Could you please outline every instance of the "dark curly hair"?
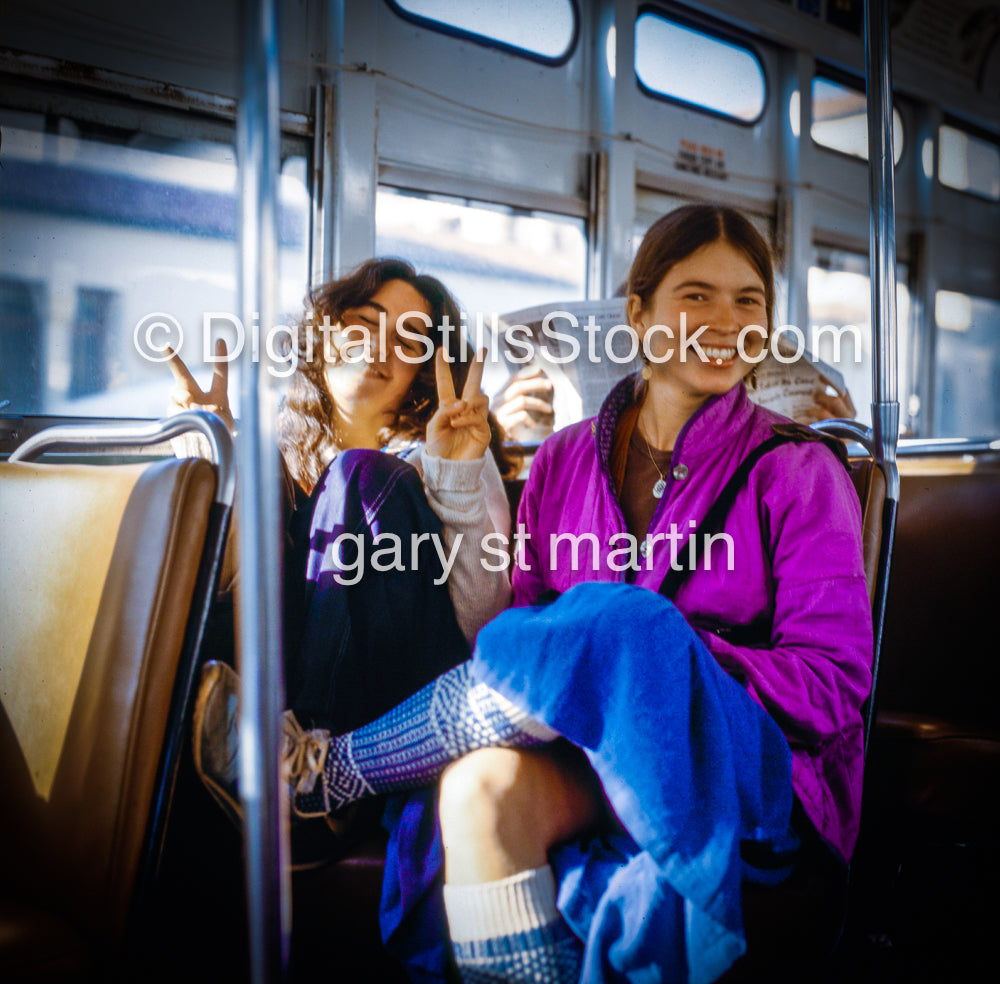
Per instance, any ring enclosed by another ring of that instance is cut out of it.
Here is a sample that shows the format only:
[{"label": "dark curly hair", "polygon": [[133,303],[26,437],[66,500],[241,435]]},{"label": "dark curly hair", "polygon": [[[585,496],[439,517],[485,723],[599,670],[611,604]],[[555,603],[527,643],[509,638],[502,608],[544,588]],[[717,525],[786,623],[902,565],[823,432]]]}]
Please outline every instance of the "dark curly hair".
[{"label": "dark curly hair", "polygon": [[[325,378],[324,341],[320,328],[325,324],[336,324],[346,310],[366,303],[386,283],[399,279],[414,288],[427,302],[432,323],[428,333],[435,353],[443,344],[452,360],[451,371],[456,391],[460,394],[468,373],[468,353],[459,341],[460,310],[449,292],[435,277],[418,274],[410,263],[398,258],[376,258],[365,261],[346,275],[313,289],[307,299],[305,315],[297,326],[297,360],[288,393],[279,412],[278,427],[279,446],[292,477],[307,492],[311,492],[338,444],[333,425],[335,405]],[[417,373],[392,422],[379,435],[383,446],[394,440],[423,440],[426,434],[426,427],[438,406],[434,361],[431,357],[421,362]],[[506,469],[502,448],[497,455],[501,473]],[[446,333],[441,326],[448,322],[456,328]],[[500,427],[490,415],[491,432]]]}]

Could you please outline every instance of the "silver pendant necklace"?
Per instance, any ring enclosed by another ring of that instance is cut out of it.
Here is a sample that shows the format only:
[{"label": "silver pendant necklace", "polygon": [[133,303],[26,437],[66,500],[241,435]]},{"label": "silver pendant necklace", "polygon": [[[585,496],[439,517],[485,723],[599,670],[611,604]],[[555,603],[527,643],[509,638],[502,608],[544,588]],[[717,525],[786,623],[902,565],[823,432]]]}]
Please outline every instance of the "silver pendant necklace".
[{"label": "silver pendant necklace", "polygon": [[647,439],[643,434],[643,439],[647,449],[647,453],[659,476],[658,480],[654,484],[652,490],[653,495],[656,499],[660,499],[663,495],[666,488],[666,482],[665,477],[659,468],[653,456]]}]

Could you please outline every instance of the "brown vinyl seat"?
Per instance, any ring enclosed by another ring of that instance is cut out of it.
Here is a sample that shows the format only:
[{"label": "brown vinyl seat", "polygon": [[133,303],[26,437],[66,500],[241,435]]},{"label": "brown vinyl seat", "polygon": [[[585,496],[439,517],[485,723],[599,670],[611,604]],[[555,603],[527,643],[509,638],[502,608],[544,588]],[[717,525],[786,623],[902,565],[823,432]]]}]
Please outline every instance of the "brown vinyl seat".
[{"label": "brown vinyl seat", "polygon": [[[892,550],[892,575],[887,590],[878,684],[878,703],[866,762],[863,824],[852,867],[847,949],[881,965],[894,961],[891,973],[917,973],[921,979],[972,979],[992,958],[985,943],[995,911],[995,883],[1000,870],[1000,839],[996,819],[1000,809],[1000,717],[995,708],[1000,675],[994,631],[988,617],[1000,589],[1000,573],[994,553],[1000,538],[1000,471],[991,455],[957,454],[932,460],[901,461],[900,502]],[[856,486],[864,496],[871,485],[862,472],[855,472]],[[762,912],[747,911],[749,939]],[[775,979],[771,971],[731,979]],[[870,549],[866,519],[865,560],[869,570]],[[873,950],[871,940],[882,940],[881,949]]]},{"label": "brown vinyl seat", "polygon": [[[995,629],[990,618],[1000,587],[995,545],[1000,541],[1000,474],[994,453],[986,452],[902,461],[900,507],[884,635],[879,705],[866,772],[865,821],[858,850],[855,907],[867,933],[891,940],[928,979],[976,979],[982,966],[992,966],[992,923],[996,913],[995,887],[1000,871],[1000,714],[996,709],[1000,676]],[[949,966],[936,966],[947,953]]]},{"label": "brown vinyl seat", "polygon": [[1000,806],[1000,720],[996,696],[1000,681],[995,630],[989,617],[1000,589],[1000,569],[996,562],[996,546],[1000,539],[1000,470],[956,458],[951,461],[909,468],[901,477],[902,492],[894,574],[887,607],[880,707],[872,751],[872,802],[895,829],[913,825],[968,844],[982,839],[991,831],[996,843],[996,813]]},{"label": "brown vinyl seat", "polygon": [[216,466],[203,459],[170,459],[135,465],[0,463],[0,790],[0,980],[68,979],[109,975],[119,965],[139,891],[155,865],[154,844],[172,782],[171,738],[186,704],[197,637],[188,616],[201,607],[218,560],[206,562],[206,542],[219,527]]},{"label": "brown vinyl seat", "polygon": [[883,472],[871,458],[865,458],[852,463],[851,476],[862,506],[863,521],[862,528],[864,565],[870,600],[874,604],[878,587],[878,572],[884,532],[884,515],[883,511],[886,495],[886,480]]}]

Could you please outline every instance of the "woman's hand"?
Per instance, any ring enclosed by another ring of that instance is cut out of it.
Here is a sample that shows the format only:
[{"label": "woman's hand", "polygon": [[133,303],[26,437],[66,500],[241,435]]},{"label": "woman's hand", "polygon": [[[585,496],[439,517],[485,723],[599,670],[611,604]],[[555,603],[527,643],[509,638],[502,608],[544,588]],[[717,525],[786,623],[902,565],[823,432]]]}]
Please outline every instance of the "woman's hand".
[{"label": "woman's hand", "polygon": [[[813,394],[813,405],[800,422],[809,424],[829,419],[854,419],[856,415],[856,410],[850,395],[846,388],[842,391],[838,389],[824,377],[822,377]],[[832,389],[836,392],[832,395],[827,389]]]},{"label": "woman's hand", "polygon": [[444,350],[439,348],[435,356],[435,366],[438,400],[438,408],[427,425],[426,449],[432,455],[453,460],[473,460],[483,457],[490,443],[490,431],[487,418],[490,403],[481,388],[484,365],[485,351],[479,351],[470,367],[461,398],[457,399],[449,366],[445,359]]},{"label": "woman's hand", "polygon": [[176,352],[169,350],[171,354],[167,364],[174,376],[176,385],[171,394],[171,406],[177,410],[199,409],[215,413],[221,418],[231,432],[234,430],[234,422],[228,399],[228,370],[227,349],[225,341],[221,338],[216,341],[215,351],[216,361],[211,386],[207,392],[202,390],[185,364]]},{"label": "woman's hand", "polygon": [[519,371],[502,392],[499,403],[495,409],[495,415],[510,440],[540,440],[553,432],[555,419],[553,404],[553,384],[542,368],[535,366],[529,366]]}]

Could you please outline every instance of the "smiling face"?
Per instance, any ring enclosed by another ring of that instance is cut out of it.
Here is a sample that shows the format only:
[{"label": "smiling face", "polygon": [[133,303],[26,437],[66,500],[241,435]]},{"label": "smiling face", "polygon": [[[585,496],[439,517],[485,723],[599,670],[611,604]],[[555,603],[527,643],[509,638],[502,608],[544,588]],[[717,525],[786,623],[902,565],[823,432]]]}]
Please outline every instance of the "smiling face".
[{"label": "smiling face", "polygon": [[[331,338],[338,357],[327,364],[325,375],[328,387],[339,410],[349,416],[382,417],[385,423],[391,422],[421,368],[420,361],[406,362],[401,355],[417,360],[426,354],[423,343],[398,332],[401,324],[408,334],[427,335],[431,309],[429,303],[417,289],[404,280],[389,280],[377,289],[367,301],[345,309]],[[370,362],[364,360],[358,341],[366,334],[371,339]],[[385,333],[381,329],[381,320],[384,315]]]},{"label": "smiling face", "polygon": [[[753,363],[742,358],[736,343],[742,331],[744,355],[755,359],[766,343],[761,331],[745,330],[752,325],[767,329],[767,306],[764,280],[745,254],[723,238],[705,245],[670,267],[645,305],[636,293],[628,297],[629,318],[649,352],[653,381],[675,390],[685,401],[701,402],[713,395],[725,393],[739,383],[753,369]],[[686,322],[685,334],[689,340],[697,335],[698,344],[706,357],[704,361],[694,344],[682,352],[682,321]],[[672,330],[673,339],[664,331],[653,326],[665,326]]]}]

